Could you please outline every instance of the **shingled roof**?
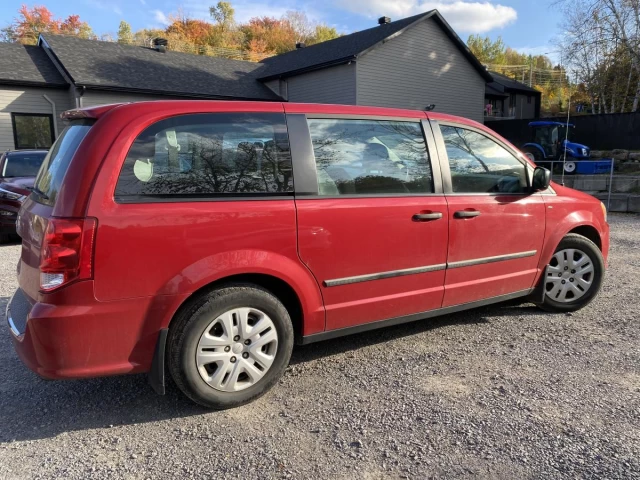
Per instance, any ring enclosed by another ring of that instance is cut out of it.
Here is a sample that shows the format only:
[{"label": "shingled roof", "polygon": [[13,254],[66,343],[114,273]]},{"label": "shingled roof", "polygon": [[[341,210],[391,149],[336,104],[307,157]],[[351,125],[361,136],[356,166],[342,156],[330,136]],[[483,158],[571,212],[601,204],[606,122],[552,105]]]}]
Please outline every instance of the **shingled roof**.
[{"label": "shingled roof", "polygon": [[36,46],[28,46],[17,43],[4,43],[0,42],[0,84],[10,85],[33,86],[40,86],[58,88],[65,88],[69,86],[48,57],[45,51]]},{"label": "shingled roof", "polygon": [[377,45],[403,33],[407,29],[428,18],[433,18],[462,53],[487,81],[492,81],[491,77],[484,66],[477,59],[444,19],[436,9],[431,11],[350,34],[331,40],[276,56],[268,58],[263,61],[265,65],[259,73],[260,79],[264,81],[297,74],[347,62],[356,58]]},{"label": "shingled roof", "polygon": [[491,71],[490,74],[493,78],[493,81],[487,84],[487,89],[499,92],[504,92],[507,90],[515,90],[525,92],[541,94],[539,93],[541,92],[525,84],[517,81],[511,78],[496,72]]},{"label": "shingled roof", "polygon": [[281,100],[278,96],[257,80],[257,72],[261,66],[257,63],[168,51],[163,53],[151,48],[125,45],[109,42],[81,39],[76,37],[53,35],[45,35],[40,37],[40,42],[48,46],[66,73],[76,85],[95,89],[171,95],[222,99],[226,98],[256,100]]}]

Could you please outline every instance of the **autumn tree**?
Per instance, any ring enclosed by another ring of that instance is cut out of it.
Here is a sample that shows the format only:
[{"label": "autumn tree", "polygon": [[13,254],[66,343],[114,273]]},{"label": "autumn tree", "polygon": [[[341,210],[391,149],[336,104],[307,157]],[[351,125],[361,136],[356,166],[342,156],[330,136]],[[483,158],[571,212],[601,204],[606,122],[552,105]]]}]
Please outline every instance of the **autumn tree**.
[{"label": "autumn tree", "polygon": [[215,6],[209,7],[210,15],[215,21],[220,30],[223,34],[233,28],[235,24],[235,11],[229,2],[219,1]]},{"label": "autumn tree", "polygon": [[324,24],[320,24],[315,26],[313,36],[309,39],[307,43],[311,45],[331,40],[339,37],[340,35],[334,27],[330,27]]},{"label": "autumn tree", "polygon": [[470,35],[467,41],[467,45],[471,51],[482,64],[504,64],[506,48],[500,36],[494,42],[488,37],[482,37],[479,35]]},{"label": "autumn tree", "polygon": [[71,15],[65,19],[56,19],[52,13],[45,6],[35,6],[30,8],[24,5],[18,11],[19,15],[12,24],[2,30],[2,36],[5,41],[17,42],[32,45],[36,44],[39,35],[48,33],[73,35],[83,38],[96,38],[91,28],[87,23],[82,21],[78,15]]},{"label": "autumn tree", "polygon": [[239,27],[244,34],[247,50],[253,44],[257,42],[265,46],[266,50],[281,54],[295,49],[296,39],[296,33],[289,22],[285,19],[281,19],[266,16],[251,18],[248,23]]},{"label": "autumn tree", "polygon": [[195,45],[207,45],[213,34],[213,26],[205,21],[195,19],[183,18],[172,18],[172,23],[166,28],[166,33],[175,35],[177,38]]},{"label": "autumn tree", "polygon": [[67,35],[75,36],[86,39],[93,39],[97,38],[93,31],[87,22],[81,21],[79,15],[71,15],[66,19],[60,22],[59,33]]},{"label": "autumn tree", "polygon": [[281,20],[285,24],[285,28],[289,28],[294,32],[295,40],[294,44],[300,42],[304,43],[308,43],[313,36],[315,30],[315,26],[308,18],[304,12],[298,11],[287,11]]},{"label": "autumn tree", "polygon": [[133,35],[130,24],[123,20],[120,22],[117,37],[117,42],[123,44],[133,44]]},{"label": "autumn tree", "polygon": [[640,106],[640,0],[560,0],[564,21],[562,27],[563,35],[558,45],[566,52],[567,58],[589,95],[594,113],[611,113],[629,111],[637,111]]}]

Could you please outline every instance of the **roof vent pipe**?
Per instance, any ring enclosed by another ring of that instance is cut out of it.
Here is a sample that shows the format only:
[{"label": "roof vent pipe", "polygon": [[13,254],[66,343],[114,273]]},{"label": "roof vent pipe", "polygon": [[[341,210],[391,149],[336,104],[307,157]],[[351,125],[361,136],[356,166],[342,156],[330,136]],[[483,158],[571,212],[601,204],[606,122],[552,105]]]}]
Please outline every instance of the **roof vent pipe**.
[{"label": "roof vent pipe", "polygon": [[391,23],[391,18],[385,16],[378,18],[378,24],[381,25],[387,24]]},{"label": "roof vent pipe", "polygon": [[301,42],[299,42],[295,44],[296,48],[297,49],[301,49],[306,47],[306,44]]}]

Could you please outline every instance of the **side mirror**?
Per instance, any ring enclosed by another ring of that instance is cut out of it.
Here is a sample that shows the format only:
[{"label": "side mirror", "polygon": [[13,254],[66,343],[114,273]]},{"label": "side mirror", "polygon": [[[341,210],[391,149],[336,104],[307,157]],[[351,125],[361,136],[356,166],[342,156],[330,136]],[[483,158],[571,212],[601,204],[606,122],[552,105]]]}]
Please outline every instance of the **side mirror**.
[{"label": "side mirror", "polygon": [[532,188],[534,192],[543,191],[547,189],[550,185],[551,179],[551,172],[547,169],[539,166],[534,169],[533,175]]}]

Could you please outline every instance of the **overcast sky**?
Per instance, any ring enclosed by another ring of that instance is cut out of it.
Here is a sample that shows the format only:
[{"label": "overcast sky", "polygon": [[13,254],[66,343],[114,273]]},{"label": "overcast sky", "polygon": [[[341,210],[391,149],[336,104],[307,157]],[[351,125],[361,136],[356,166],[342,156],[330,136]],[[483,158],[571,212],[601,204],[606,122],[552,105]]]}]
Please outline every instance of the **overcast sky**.
[{"label": "overcast sky", "polygon": [[[476,0],[325,0],[321,1],[293,0],[232,0],[237,20],[244,21],[256,15],[280,16],[288,10],[296,9],[303,11],[313,20],[326,23],[337,28],[341,33],[349,33],[376,25],[376,19],[384,14],[394,20],[437,8],[465,42],[470,33],[480,33],[495,38],[501,35],[507,45],[526,53],[545,53],[553,50],[552,41],[558,30],[560,16],[550,0],[500,0],[490,1]],[[37,4],[45,4],[57,17],[65,17],[70,14],[78,14],[91,25],[96,33],[116,33],[120,20],[128,21],[134,30],[147,27],[160,27],[169,15],[180,7],[190,16],[207,19],[209,6],[217,1],[195,0],[38,0]],[[25,0],[1,0],[0,5],[0,26],[4,27],[15,17],[20,6]],[[559,55],[552,53],[550,57],[557,59]]]}]

